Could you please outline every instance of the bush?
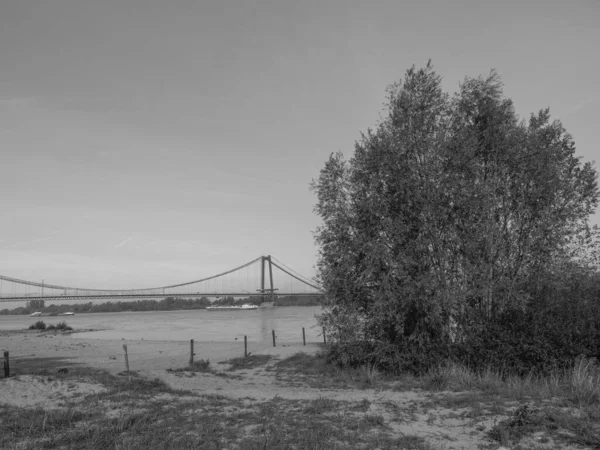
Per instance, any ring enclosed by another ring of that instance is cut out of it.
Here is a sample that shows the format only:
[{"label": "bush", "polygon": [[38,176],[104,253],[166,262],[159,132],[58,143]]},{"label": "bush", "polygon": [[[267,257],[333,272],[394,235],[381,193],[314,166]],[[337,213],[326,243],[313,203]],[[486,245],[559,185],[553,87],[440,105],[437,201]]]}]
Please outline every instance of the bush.
[{"label": "bush", "polygon": [[[73,328],[63,321],[55,325],[51,324],[47,326],[42,322],[40,321],[41,322],[37,322],[42,324],[44,328],[38,328],[40,329],[51,330],[68,331],[73,329]],[[34,329],[35,325],[31,325],[30,329]]]},{"label": "bush", "polygon": [[187,369],[193,372],[209,372],[211,371],[210,362],[208,359],[201,359],[193,362],[193,363],[194,364]]},{"label": "bush", "polygon": [[69,327],[65,321],[61,321],[63,322],[59,322],[56,326],[56,329],[63,331],[66,331],[74,329],[70,326]]},{"label": "bush", "polygon": [[374,346],[368,342],[364,341],[357,341],[355,342],[339,342],[331,344],[327,356],[327,362],[337,365],[343,368],[356,368],[362,366],[368,362],[372,361],[376,358],[374,354],[375,350]]},{"label": "bush", "polygon": [[[576,365],[580,357],[600,358],[600,305],[596,300],[600,294],[600,279],[594,276],[589,278],[577,276],[563,280],[563,287],[543,286],[532,294],[526,307],[522,309],[511,308],[491,319],[480,317],[470,317],[464,321],[467,325],[462,327],[460,339],[451,344],[453,359],[473,369],[485,367],[492,367],[506,374],[515,374],[524,375],[532,371],[538,374],[547,375],[557,370],[570,369]],[[584,282],[589,284],[586,288],[582,287]]]},{"label": "bush", "polygon": [[37,321],[37,322],[29,326],[29,329],[32,330],[45,330],[46,328],[46,324],[42,321]]},{"label": "bush", "polygon": [[376,334],[364,326],[354,326],[354,330],[362,329],[367,331],[355,332],[355,339],[350,338],[351,332],[336,333],[333,322],[338,321],[342,326],[347,322],[346,317],[340,315],[327,317],[335,321],[320,320],[328,329],[328,361],[342,367],[354,368],[372,364],[386,372],[408,372],[424,374],[437,367],[440,361],[449,360],[478,373],[482,370],[489,369],[505,376],[534,374],[543,376],[577,367],[579,358],[600,358],[600,303],[594,300],[600,297],[600,277],[575,275],[561,280],[562,286],[543,285],[532,291],[528,303],[522,308],[511,307],[490,316],[481,311],[474,309],[459,318],[455,334],[451,336],[439,336],[429,327],[421,326],[418,339],[408,339],[400,334],[394,341],[383,336],[365,337]]}]

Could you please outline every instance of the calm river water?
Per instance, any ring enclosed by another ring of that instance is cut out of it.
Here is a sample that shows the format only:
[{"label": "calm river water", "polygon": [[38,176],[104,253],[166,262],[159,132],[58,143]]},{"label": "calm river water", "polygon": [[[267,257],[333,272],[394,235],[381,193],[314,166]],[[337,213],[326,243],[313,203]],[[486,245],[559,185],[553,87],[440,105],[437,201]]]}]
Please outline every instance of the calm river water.
[{"label": "calm river water", "polygon": [[259,342],[272,340],[272,330],[275,330],[277,341],[285,343],[302,343],[302,327],[305,328],[307,342],[318,342],[322,341],[321,332],[317,325],[315,315],[321,313],[321,307],[280,307],[262,308],[252,311],[208,311],[204,310],[141,312],[99,313],[78,314],[71,316],[47,316],[41,317],[19,316],[0,316],[0,330],[11,330],[27,328],[37,320],[43,320],[47,325],[65,321],[75,329],[93,329],[98,331],[72,334],[75,337],[100,339],[153,340],[187,340],[229,342],[247,335],[249,341]]}]

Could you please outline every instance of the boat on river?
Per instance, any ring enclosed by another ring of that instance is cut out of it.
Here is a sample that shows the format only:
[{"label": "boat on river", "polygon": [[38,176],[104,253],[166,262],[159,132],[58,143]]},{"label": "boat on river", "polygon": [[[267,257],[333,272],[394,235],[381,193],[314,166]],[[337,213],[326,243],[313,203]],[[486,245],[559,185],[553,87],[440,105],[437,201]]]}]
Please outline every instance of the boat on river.
[{"label": "boat on river", "polygon": [[206,310],[211,311],[227,311],[250,310],[254,310],[258,309],[258,306],[250,304],[244,304],[240,306],[238,305],[215,306],[212,306],[206,307]]},{"label": "boat on river", "polygon": [[41,316],[42,314],[42,313],[37,311],[32,313],[29,315],[33,317]]}]

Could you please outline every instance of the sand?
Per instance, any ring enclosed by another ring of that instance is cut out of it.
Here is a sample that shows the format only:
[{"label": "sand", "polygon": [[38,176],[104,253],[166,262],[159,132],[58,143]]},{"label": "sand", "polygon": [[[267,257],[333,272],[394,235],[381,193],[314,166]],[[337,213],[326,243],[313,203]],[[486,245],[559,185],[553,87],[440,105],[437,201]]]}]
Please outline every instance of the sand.
[{"label": "sand", "polygon": [[[0,352],[9,351],[12,371],[16,373],[28,373],[34,369],[55,368],[72,364],[80,364],[107,370],[112,373],[118,373],[126,370],[124,345],[126,345],[130,369],[144,374],[163,372],[167,369],[185,367],[190,360],[190,341],[115,340],[93,339],[85,338],[85,334],[78,333],[76,337],[68,333],[43,332],[29,330],[25,331],[0,331]],[[194,342],[194,360],[207,359],[212,363],[216,363],[244,355],[244,340],[236,340],[231,342]],[[274,347],[269,343],[260,343],[248,342],[248,352],[252,354],[269,354],[280,358],[284,358],[300,351],[312,353],[318,350],[319,346],[315,344],[303,345],[285,345]]]},{"label": "sand", "polygon": [[66,383],[59,379],[49,376],[20,375],[16,377],[0,380],[0,404],[4,403],[16,406],[28,407],[56,408],[64,405],[66,400],[75,401],[78,399],[83,399],[85,395],[100,393],[106,391],[105,387],[99,384],[89,383],[81,381]]},{"label": "sand", "polygon": [[[90,339],[80,334],[78,338],[67,334],[30,331],[0,331],[0,351],[10,351],[11,370],[16,376],[6,379],[0,377],[0,402],[23,407],[57,408],[67,401],[73,402],[87,394],[102,392],[103,387],[84,380],[66,382],[53,375],[76,364],[108,370],[113,373],[121,373],[126,369],[123,345],[127,345],[130,369],[148,378],[158,377],[174,388],[188,390],[197,394],[217,394],[259,402],[277,397],[289,399],[308,399],[327,398],[353,402],[370,401],[372,412],[385,416],[393,430],[400,435],[415,434],[424,437],[432,443],[441,444],[444,449],[474,449],[489,441],[485,434],[494,423],[477,424],[453,410],[432,406],[421,414],[405,413],[392,418],[386,405],[393,401],[402,411],[412,411],[415,405],[436,402],[432,394],[417,390],[416,391],[360,389],[318,389],[300,383],[278,380],[268,367],[260,367],[236,373],[238,377],[215,376],[209,373],[174,373],[166,370],[187,367],[190,355],[190,342],[164,341],[135,341]],[[244,354],[244,341],[229,342],[194,342],[195,360],[208,359],[216,370],[226,370],[227,364],[217,364]],[[314,353],[321,347],[316,344],[271,347],[270,343],[248,343],[251,354],[270,354],[276,360],[290,356],[298,352]],[[33,376],[28,373],[46,368],[44,376]]]},{"label": "sand", "polygon": [[[203,382],[199,387],[189,379],[183,379],[168,373],[167,369],[183,368],[188,365],[190,357],[190,342],[141,340],[137,341],[92,339],[85,338],[85,334],[78,334],[76,338],[69,333],[43,332],[30,330],[17,331],[0,331],[0,352],[8,351],[12,378],[6,379],[0,373],[0,402],[25,407],[35,406],[50,407],[60,406],[62,400],[88,393],[98,392],[101,387],[83,382],[67,387],[61,386],[59,380],[52,380],[52,375],[73,365],[82,365],[106,370],[115,374],[126,371],[125,352],[123,345],[127,346],[129,369],[149,378],[159,377],[177,388],[201,392],[223,392],[223,379],[217,378],[215,383]],[[244,344],[243,339],[231,342],[194,342],[194,360],[209,359],[212,367],[225,368],[217,363],[244,355]],[[289,345],[273,347],[272,345],[248,342],[249,354],[268,354],[278,358],[284,358],[300,351],[312,353],[318,350],[318,345]],[[249,385],[241,383],[234,388],[233,396],[247,396]],[[256,392],[258,398],[272,397],[276,394],[265,388],[265,392]],[[42,370],[49,378],[32,377],[27,374]]]}]

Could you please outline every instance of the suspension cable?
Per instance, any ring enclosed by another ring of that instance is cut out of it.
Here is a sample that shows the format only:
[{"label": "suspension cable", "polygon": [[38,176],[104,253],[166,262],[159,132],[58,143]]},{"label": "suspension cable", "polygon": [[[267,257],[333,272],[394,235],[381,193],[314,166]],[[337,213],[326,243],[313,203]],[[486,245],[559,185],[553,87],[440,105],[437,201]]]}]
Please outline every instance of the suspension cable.
[{"label": "suspension cable", "polygon": [[320,291],[322,289],[321,288],[313,284],[306,281],[291,273],[287,270],[283,268],[276,263],[272,262],[273,265],[278,268],[285,273],[299,281],[311,287]]},{"label": "suspension cable", "polygon": [[286,265],[281,261],[276,258],[277,257],[272,256],[273,259],[275,260],[284,267],[289,270],[289,271],[294,273],[308,282],[313,283],[316,281],[313,279],[311,279],[303,275]]},{"label": "suspension cable", "polygon": [[206,281],[220,277],[244,268],[260,260],[262,256],[249,262],[237,267],[212,276],[184,283],[177,284],[158,287],[138,289],[104,289],[82,288],[71,287],[34,282],[0,275],[0,280],[2,280],[25,285],[64,290],[74,290],[86,292],[96,292],[100,291],[109,292],[133,292],[131,291],[145,292],[158,289],[167,289],[185,286]]}]

